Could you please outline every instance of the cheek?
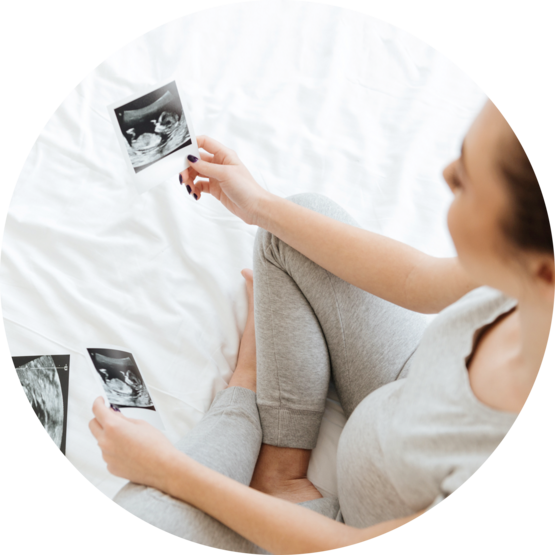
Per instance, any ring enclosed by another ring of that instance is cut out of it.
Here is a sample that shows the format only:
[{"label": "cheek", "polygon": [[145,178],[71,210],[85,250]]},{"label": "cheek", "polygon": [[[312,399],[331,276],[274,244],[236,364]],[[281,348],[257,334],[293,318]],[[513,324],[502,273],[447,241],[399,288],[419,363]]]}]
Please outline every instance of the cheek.
[{"label": "cheek", "polygon": [[447,223],[450,234],[456,249],[460,255],[460,241],[461,237],[460,214],[459,203],[456,197],[451,204],[448,212],[447,219]]},{"label": "cheek", "polygon": [[450,234],[458,256],[461,262],[466,268],[474,265],[476,261],[475,258],[480,256],[481,246],[481,242],[478,238],[480,235],[474,224],[472,212],[469,208],[465,199],[456,196],[449,209],[447,219],[447,223]]}]

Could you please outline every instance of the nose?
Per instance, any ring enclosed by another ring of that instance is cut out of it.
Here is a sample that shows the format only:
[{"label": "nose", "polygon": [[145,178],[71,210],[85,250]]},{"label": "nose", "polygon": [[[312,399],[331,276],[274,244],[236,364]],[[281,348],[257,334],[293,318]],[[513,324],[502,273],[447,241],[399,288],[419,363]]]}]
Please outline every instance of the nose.
[{"label": "nose", "polygon": [[443,171],[443,177],[445,181],[453,193],[454,192],[453,179],[453,173],[454,175],[456,161],[452,161],[448,166],[447,165]]}]

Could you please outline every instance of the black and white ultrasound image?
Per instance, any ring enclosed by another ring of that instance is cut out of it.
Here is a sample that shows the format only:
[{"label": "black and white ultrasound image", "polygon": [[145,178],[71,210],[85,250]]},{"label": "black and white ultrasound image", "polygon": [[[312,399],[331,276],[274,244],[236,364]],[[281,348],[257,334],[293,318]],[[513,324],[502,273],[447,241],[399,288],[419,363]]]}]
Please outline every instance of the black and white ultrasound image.
[{"label": "black and white ultrasound image", "polygon": [[134,407],[155,410],[154,405],[138,367],[132,354],[124,351],[112,349],[102,349],[88,348],[88,352],[95,368],[102,380],[104,389],[109,403],[119,408]]},{"label": "black and white ultrasound image", "polygon": [[176,151],[192,144],[191,137],[176,83],[173,82],[115,109],[115,114],[127,148],[127,152],[135,173],[139,172]]},{"label": "black and white ultrasound image", "polygon": [[13,362],[19,379],[27,397],[36,415],[51,438],[64,454],[66,450],[66,442],[70,355],[46,355],[42,356],[24,356],[12,357]]}]

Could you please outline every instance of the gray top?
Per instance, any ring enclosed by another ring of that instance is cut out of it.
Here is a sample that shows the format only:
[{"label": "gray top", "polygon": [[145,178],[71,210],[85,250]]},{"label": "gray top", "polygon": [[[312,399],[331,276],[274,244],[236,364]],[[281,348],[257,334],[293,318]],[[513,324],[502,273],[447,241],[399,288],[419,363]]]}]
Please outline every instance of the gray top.
[{"label": "gray top", "polygon": [[366,397],[358,406],[349,419],[340,438],[338,449],[338,488],[342,517],[347,524],[358,527],[366,527],[382,521],[409,515],[438,503],[468,479],[495,450],[516,419],[516,414],[492,409],[478,400],[470,387],[466,362],[473,349],[477,332],[516,305],[516,301],[491,288],[483,287],[471,292],[439,314],[429,326],[411,360],[407,377],[383,386]]}]

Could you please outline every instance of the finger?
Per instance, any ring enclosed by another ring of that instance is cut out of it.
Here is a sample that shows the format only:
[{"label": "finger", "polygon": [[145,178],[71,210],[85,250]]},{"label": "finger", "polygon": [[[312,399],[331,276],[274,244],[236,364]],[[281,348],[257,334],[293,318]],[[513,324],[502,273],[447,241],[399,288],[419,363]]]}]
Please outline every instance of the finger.
[{"label": "finger", "polygon": [[187,176],[186,180],[185,178],[180,179],[181,183],[186,186],[187,190],[187,191],[190,195],[194,181],[198,176],[198,172],[197,172],[192,168],[188,168],[187,172]]},{"label": "finger", "polygon": [[[209,176],[202,174],[199,170],[192,167],[189,167],[189,176],[194,175],[196,179],[196,177],[200,177],[208,179],[210,177]],[[213,161],[215,157],[214,156],[207,153],[206,153],[200,152],[202,153],[199,153],[202,160],[213,164],[217,164],[217,162],[213,162]]]},{"label": "finger", "polygon": [[111,405],[110,407],[110,411],[114,417],[122,419],[129,421],[133,420],[124,415],[116,405]]},{"label": "finger", "polygon": [[200,175],[208,177],[217,179],[221,181],[226,179],[228,176],[229,168],[224,165],[217,164],[205,161],[201,159],[194,157],[196,161],[191,160],[188,156],[189,162],[191,165]]},{"label": "finger", "polygon": [[[194,169],[194,168],[190,166],[184,170],[181,174],[183,178],[183,181],[188,181],[192,177],[193,179],[199,175],[199,172]],[[199,153],[201,159],[205,161],[213,164],[214,156],[208,153],[204,152]]]},{"label": "finger", "polygon": [[98,397],[94,400],[93,405],[93,413],[98,419],[98,416],[102,416],[103,415],[105,410],[108,410],[105,403],[104,402],[104,398],[102,397]]},{"label": "finger", "polygon": [[[206,190],[202,185],[202,181],[194,181],[199,177],[209,179],[205,176],[200,174],[195,168],[189,167],[188,170],[188,176],[189,178],[186,182],[186,186],[188,194],[193,196],[194,200],[199,200],[202,192]],[[200,157],[205,161],[210,163],[214,158],[214,156],[208,153],[200,152]]]},{"label": "finger", "polygon": [[200,178],[196,180],[194,184],[197,189],[201,192],[208,192],[209,190],[211,180],[213,182],[216,180],[212,180],[204,178]]},{"label": "finger", "polygon": [[119,412],[115,414],[117,417],[126,421],[127,422],[131,423],[135,423],[135,424],[143,422],[142,420],[131,418],[130,417],[126,416],[120,412]]},{"label": "finger", "polygon": [[214,179],[198,179],[195,183],[195,191],[200,199],[201,193],[210,194],[220,201],[221,189],[218,180]]},{"label": "finger", "polygon": [[104,432],[103,428],[100,425],[97,420],[98,419],[92,419],[89,423],[89,428],[96,440],[98,441],[103,434]]},{"label": "finger", "polygon": [[193,169],[189,167],[182,171],[178,174],[179,182],[181,184],[187,183],[190,179],[191,178],[191,174],[194,170]]},{"label": "finger", "polygon": [[215,156],[207,152],[199,152],[201,159],[207,162],[213,162],[214,157]]},{"label": "finger", "polygon": [[[179,173],[179,180],[180,184],[185,185],[193,186],[194,180],[200,175],[194,168],[188,167]],[[200,155],[201,159],[208,162],[212,162],[214,156],[210,154],[205,152],[201,152]]]},{"label": "finger", "polygon": [[106,408],[105,402],[103,397],[97,397],[94,402],[92,407],[93,413],[101,426],[104,428],[106,423],[113,415],[113,411],[107,407]]},{"label": "finger", "polygon": [[215,155],[219,153],[224,154],[231,154],[231,149],[230,149],[218,141],[206,135],[202,135],[197,137],[198,146],[206,151]]},{"label": "finger", "polygon": [[193,195],[196,200],[200,199],[202,192],[210,193],[211,182],[216,182],[212,179],[204,179],[200,178],[195,181],[192,190]]}]

